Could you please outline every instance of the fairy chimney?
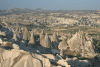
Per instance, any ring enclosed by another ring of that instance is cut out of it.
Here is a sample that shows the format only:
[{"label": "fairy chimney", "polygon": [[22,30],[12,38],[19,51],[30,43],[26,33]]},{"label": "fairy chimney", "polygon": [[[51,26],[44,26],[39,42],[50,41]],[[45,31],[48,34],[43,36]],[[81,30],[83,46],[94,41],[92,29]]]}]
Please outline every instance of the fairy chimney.
[{"label": "fairy chimney", "polygon": [[23,34],[23,39],[26,40],[30,40],[30,35],[28,30],[27,29],[26,27],[25,30]]},{"label": "fairy chimney", "polygon": [[31,30],[31,35],[30,39],[29,44],[35,44],[34,32],[32,31]]}]

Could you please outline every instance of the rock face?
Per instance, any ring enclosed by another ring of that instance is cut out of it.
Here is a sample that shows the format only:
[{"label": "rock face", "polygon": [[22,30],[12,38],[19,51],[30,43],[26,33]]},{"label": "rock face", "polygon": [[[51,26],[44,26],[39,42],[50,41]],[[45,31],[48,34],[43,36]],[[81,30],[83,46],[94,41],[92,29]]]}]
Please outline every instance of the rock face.
[{"label": "rock face", "polygon": [[[14,65],[11,66],[14,67],[12,66],[16,67],[42,67],[42,62],[41,64],[40,60],[34,58],[33,59],[31,55],[25,55],[18,61],[20,62],[18,62]],[[16,58],[15,57],[16,60],[15,61],[18,59]]]},{"label": "rock face", "polygon": [[92,41],[89,41],[85,42],[85,49],[89,52],[95,53],[94,48],[95,50],[95,46],[94,46]]},{"label": "rock face", "polygon": [[28,30],[27,29],[26,27],[25,30],[23,34],[23,39],[26,40],[30,40],[30,34]]},{"label": "rock face", "polygon": [[47,58],[45,58],[47,57],[40,54],[33,54],[31,55],[35,58],[38,58],[42,63],[43,67],[50,67],[51,63],[49,59]]},{"label": "rock face", "polygon": [[35,44],[34,32],[32,30],[30,39],[29,44]]},{"label": "rock face", "polygon": [[1,53],[0,60],[1,62],[0,63],[1,67],[29,67],[27,66],[32,67],[43,67],[42,62],[41,64],[40,60],[37,59],[32,57],[30,54],[24,51],[18,50],[12,49],[14,50],[9,51],[7,50],[0,49],[0,51],[2,50],[2,52],[0,52],[0,55]]},{"label": "rock face", "polygon": [[58,45],[59,43],[58,38],[56,34],[55,32],[51,38],[51,40],[53,48],[58,49]]}]

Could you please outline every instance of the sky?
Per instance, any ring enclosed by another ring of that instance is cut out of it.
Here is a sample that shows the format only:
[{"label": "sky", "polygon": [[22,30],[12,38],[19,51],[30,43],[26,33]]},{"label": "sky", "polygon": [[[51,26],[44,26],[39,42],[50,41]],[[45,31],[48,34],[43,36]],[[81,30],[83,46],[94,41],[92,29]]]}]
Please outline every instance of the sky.
[{"label": "sky", "polygon": [[4,9],[19,8],[23,8],[21,9],[25,8],[32,9],[32,10],[38,8],[40,8],[46,10],[61,10],[59,9],[66,10],[100,10],[100,0],[0,0],[0,9]]}]

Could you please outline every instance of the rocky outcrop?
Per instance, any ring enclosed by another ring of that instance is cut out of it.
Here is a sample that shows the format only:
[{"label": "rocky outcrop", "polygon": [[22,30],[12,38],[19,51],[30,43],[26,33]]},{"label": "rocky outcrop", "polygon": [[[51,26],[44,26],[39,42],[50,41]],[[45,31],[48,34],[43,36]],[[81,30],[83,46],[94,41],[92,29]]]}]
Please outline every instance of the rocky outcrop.
[{"label": "rocky outcrop", "polygon": [[[28,54],[29,55],[26,54],[17,63],[16,62],[18,58],[15,58],[15,62],[16,64],[13,63],[13,64],[11,65],[11,67],[43,67],[41,62],[40,62],[40,60],[37,59],[32,57],[31,55]],[[13,64],[14,64],[14,65]]]},{"label": "rocky outcrop", "polygon": [[70,50],[74,51],[78,51],[83,48],[83,40],[84,42],[83,36],[83,32],[81,30],[80,32],[76,32],[76,34],[74,34],[72,38],[69,40],[67,42],[70,48]]},{"label": "rocky outcrop", "polygon": [[67,42],[70,48],[70,50],[75,51],[79,51],[80,49],[84,50],[85,49],[90,52],[96,52],[94,51],[95,47],[93,44],[93,43],[92,39],[87,36],[85,37],[84,33],[82,32],[84,31],[78,31],[80,32],[76,32],[76,34],[74,34],[72,38],[69,40]]},{"label": "rocky outcrop", "polygon": [[32,57],[29,53],[24,51],[18,50],[13,49],[13,50],[10,51],[8,50],[3,51],[2,54],[0,53],[2,55],[0,59],[1,61],[0,65],[1,63],[1,67],[29,67],[27,66],[32,67],[43,67],[41,61],[37,59]]}]

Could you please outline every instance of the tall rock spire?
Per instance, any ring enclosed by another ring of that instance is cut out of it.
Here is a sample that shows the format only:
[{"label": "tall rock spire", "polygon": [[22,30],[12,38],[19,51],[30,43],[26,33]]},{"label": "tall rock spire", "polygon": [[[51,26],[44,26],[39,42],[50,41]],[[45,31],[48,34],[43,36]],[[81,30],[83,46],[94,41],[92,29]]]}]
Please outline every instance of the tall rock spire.
[{"label": "tall rock spire", "polygon": [[42,45],[43,47],[50,48],[52,47],[50,39],[48,35],[46,34],[44,41],[44,45]]},{"label": "tall rock spire", "polygon": [[26,27],[25,30],[23,34],[23,39],[26,40],[30,40],[30,35],[28,30],[27,29]]},{"label": "tall rock spire", "polygon": [[43,45],[43,41],[45,37],[45,34],[43,30],[42,31],[40,34],[40,45]]},{"label": "tall rock spire", "polygon": [[51,40],[53,48],[58,49],[58,47],[59,43],[58,38],[55,32],[54,31],[53,37],[52,35]]},{"label": "tall rock spire", "polygon": [[60,55],[63,56],[64,52],[63,54],[63,50],[67,49],[68,45],[65,40],[64,38],[64,40],[60,42],[58,47],[60,50]]},{"label": "tall rock spire", "polygon": [[29,44],[35,44],[34,32],[32,31],[31,30],[31,35],[30,39]]}]

